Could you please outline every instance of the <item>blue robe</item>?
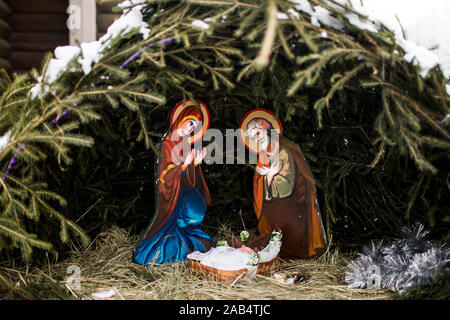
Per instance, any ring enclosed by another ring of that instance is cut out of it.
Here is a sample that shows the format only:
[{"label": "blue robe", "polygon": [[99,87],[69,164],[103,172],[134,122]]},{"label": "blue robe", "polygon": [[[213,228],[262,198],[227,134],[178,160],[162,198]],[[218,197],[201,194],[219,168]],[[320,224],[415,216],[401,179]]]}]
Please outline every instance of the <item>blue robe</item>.
[{"label": "blue robe", "polygon": [[201,238],[214,243],[212,238],[199,228],[200,223],[202,222],[206,211],[206,204],[200,192],[195,188],[181,188],[177,204],[171,216],[167,222],[156,234],[149,238],[142,241],[135,250],[135,261],[140,264],[147,265],[151,263],[161,264],[172,262],[184,261],[189,253],[196,251],[203,252],[207,250],[201,240]]}]

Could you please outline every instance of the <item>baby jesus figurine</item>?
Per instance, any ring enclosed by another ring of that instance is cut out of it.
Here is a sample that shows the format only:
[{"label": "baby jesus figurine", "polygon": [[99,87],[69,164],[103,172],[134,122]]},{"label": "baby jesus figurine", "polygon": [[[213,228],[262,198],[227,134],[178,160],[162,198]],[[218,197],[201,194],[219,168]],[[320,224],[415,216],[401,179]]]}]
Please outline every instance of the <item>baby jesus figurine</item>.
[{"label": "baby jesus figurine", "polygon": [[256,251],[244,245],[242,247],[238,248],[231,247],[227,245],[219,246],[212,248],[207,252],[203,253],[196,251],[188,255],[187,258],[192,260],[196,260],[200,262],[200,264],[221,270],[225,270],[232,271],[245,269],[256,272],[258,263],[268,262],[276,258],[280,250],[281,244],[281,232],[273,231],[269,242],[266,247],[259,251]]},{"label": "baby jesus figurine", "polygon": [[237,250],[247,254],[254,254],[252,253],[257,252],[257,250],[254,250],[244,245],[240,248],[236,249]]}]

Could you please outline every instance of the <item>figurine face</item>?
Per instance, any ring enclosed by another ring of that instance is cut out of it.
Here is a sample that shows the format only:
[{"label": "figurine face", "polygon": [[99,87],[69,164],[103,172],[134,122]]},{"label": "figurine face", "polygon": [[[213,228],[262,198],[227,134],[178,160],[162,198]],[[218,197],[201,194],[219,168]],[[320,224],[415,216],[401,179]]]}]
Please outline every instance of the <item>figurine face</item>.
[{"label": "figurine face", "polygon": [[189,136],[194,130],[198,125],[198,124],[196,121],[189,119],[185,121],[184,121],[181,126],[181,130],[182,136]]},{"label": "figurine face", "polygon": [[269,143],[269,138],[268,136],[267,129],[263,129],[255,123],[251,122],[249,124],[247,133],[250,138],[251,139],[256,142],[257,142],[261,150],[266,150]]}]

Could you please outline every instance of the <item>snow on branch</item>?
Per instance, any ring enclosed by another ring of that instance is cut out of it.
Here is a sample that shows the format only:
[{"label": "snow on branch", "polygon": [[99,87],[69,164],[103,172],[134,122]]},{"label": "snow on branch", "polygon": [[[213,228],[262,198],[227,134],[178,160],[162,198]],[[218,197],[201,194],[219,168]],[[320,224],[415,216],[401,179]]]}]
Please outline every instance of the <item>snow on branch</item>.
[{"label": "snow on branch", "polygon": [[[79,64],[85,74],[90,74],[92,65],[100,61],[104,54],[105,50],[109,49],[114,39],[127,34],[137,29],[144,39],[149,38],[150,30],[148,24],[143,21],[142,11],[144,0],[123,1],[118,7],[125,8],[121,17],[111,24],[107,30],[106,34],[96,41],[81,44],[80,47],[76,46],[61,46],[56,48],[54,52],[54,57],[49,62],[43,76],[38,78],[38,82],[30,91],[31,98],[41,97],[47,93],[51,84],[55,82],[62,73],[67,70],[69,64],[75,61]],[[71,71],[77,70],[74,67]]]},{"label": "snow on branch", "polygon": [[[421,76],[426,77],[429,71],[440,63],[438,56],[433,52],[426,48],[404,38],[402,29],[393,11],[378,11],[365,6],[358,1],[351,1],[352,11],[348,13],[342,12],[347,19],[349,23],[362,30],[366,30],[370,32],[380,32],[382,24],[394,33],[396,42],[405,50],[404,60],[412,64],[419,66]],[[340,31],[344,31],[344,24],[340,21],[332,16],[332,12],[321,6],[312,6],[308,0],[290,0],[291,3],[295,4],[294,8],[299,11],[305,12],[311,16],[311,23],[318,27],[324,25]],[[349,0],[334,0],[334,2],[329,1],[325,1],[325,4],[338,10],[342,10],[349,5]],[[366,16],[367,19],[361,18]],[[335,3],[342,5],[341,7]]]}]

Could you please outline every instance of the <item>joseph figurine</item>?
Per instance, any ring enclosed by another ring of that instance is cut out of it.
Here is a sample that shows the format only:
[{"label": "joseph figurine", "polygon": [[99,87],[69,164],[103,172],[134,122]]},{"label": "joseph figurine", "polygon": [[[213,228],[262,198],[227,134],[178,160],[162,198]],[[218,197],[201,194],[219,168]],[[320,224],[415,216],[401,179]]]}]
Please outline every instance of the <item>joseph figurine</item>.
[{"label": "joseph figurine", "polygon": [[275,132],[273,124],[277,122],[270,111],[259,108],[254,111],[255,116],[252,120],[252,112],[248,112],[245,130],[248,136],[258,147],[258,162],[254,173],[253,186],[254,199],[253,204],[258,222],[258,233],[263,234],[269,234],[275,229],[281,230],[283,236],[281,251],[284,256],[299,258],[307,258],[323,254],[326,249],[326,241],[316,198],[315,183],[310,170],[298,146],[294,143],[281,135],[275,134],[276,139],[272,139],[271,133]]}]

